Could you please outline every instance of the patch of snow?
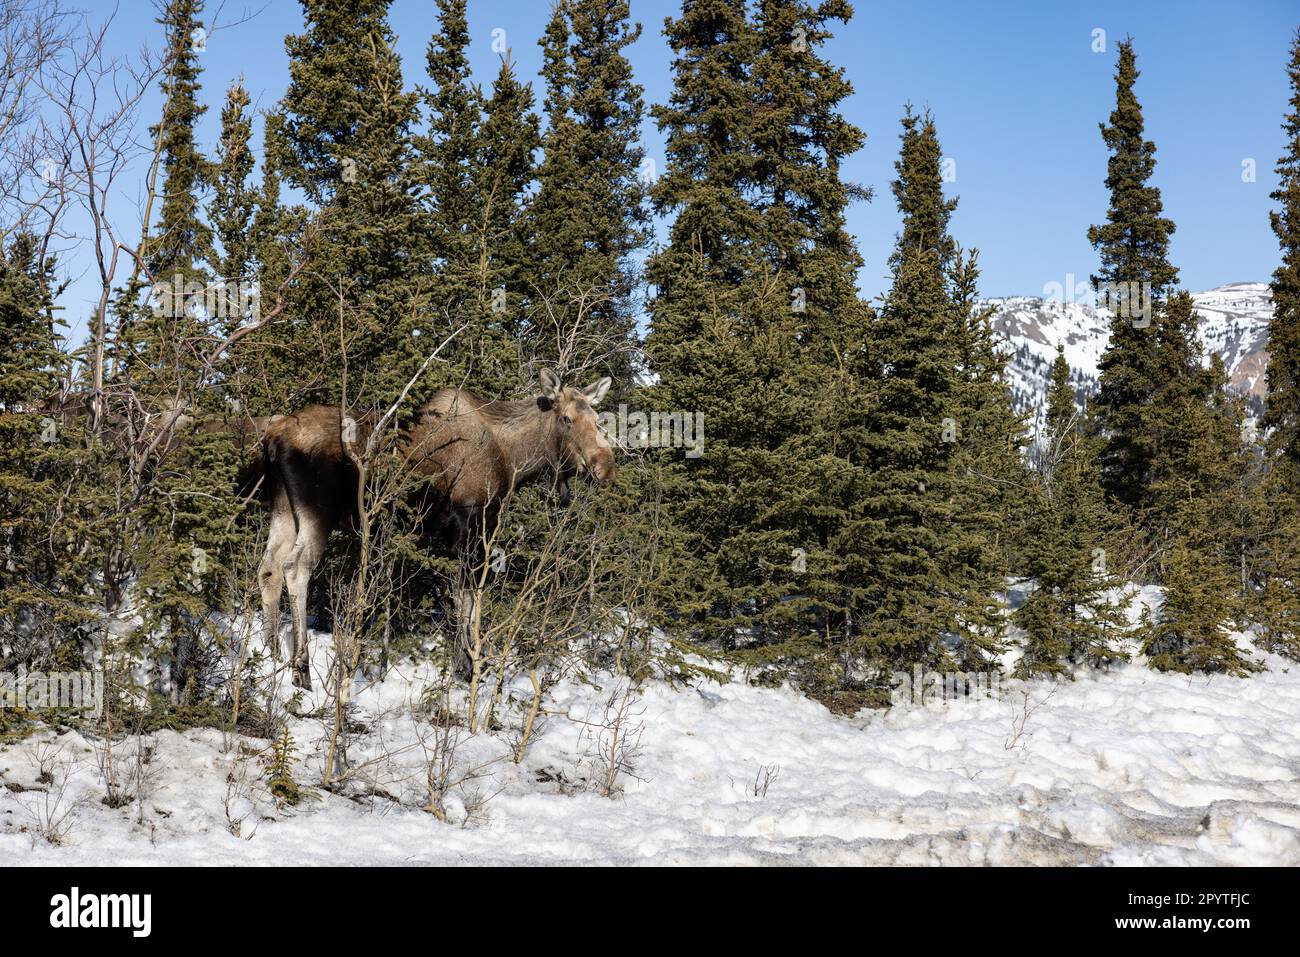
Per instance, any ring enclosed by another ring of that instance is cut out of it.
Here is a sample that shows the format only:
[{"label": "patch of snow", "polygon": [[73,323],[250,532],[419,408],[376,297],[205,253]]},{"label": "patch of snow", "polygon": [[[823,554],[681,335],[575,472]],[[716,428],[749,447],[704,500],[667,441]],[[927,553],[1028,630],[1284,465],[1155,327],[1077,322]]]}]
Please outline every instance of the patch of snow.
[{"label": "patch of snow", "polygon": [[[409,663],[359,691],[350,762],[372,786],[351,796],[314,790],[292,809],[276,806],[253,752],[270,743],[205,729],[149,735],[154,748],[145,800],[114,808],[105,805],[96,759],[99,743],[77,732],[44,731],[0,749],[0,863],[9,864],[768,864],[1300,864],[1300,667],[1263,655],[1269,670],[1247,679],[1156,674],[1137,662],[1059,682],[1000,683],[999,696],[838,717],[791,689],[705,682],[692,689],[653,681],[640,690],[629,715],[642,732],[612,797],[601,796],[600,720],[622,679],[566,680],[551,689],[535,736],[521,764],[511,760],[521,709],[507,714],[502,731],[462,737],[454,759],[459,772],[481,769],[442,797],[443,820],[427,812],[427,727],[411,710],[434,675]],[[74,811],[63,843],[56,847],[30,833],[46,798],[36,774],[58,754]],[[323,722],[297,717],[290,726],[301,752],[294,777],[306,789],[319,771]],[[329,636],[313,637],[317,664],[323,667]],[[1151,605],[1159,597],[1144,591],[1134,605]],[[306,710],[323,703],[320,691],[303,702]]]}]

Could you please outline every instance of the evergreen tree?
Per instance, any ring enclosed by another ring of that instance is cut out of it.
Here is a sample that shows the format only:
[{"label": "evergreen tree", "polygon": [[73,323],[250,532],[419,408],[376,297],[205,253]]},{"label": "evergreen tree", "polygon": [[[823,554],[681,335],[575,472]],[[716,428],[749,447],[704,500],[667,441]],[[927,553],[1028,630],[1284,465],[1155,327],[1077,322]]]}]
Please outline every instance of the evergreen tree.
[{"label": "evergreen tree", "polygon": [[[650,192],[654,207],[658,214],[674,213],[668,247],[654,260],[665,264],[673,254],[692,255],[697,248],[705,263],[722,279],[737,281],[744,272],[734,261],[743,261],[759,232],[759,214],[745,194],[756,179],[756,152],[753,146],[750,69],[757,52],[758,35],[746,17],[747,3],[733,0],[685,0],[680,17],[666,19],[664,33],[673,52],[674,87],[667,103],[655,105],[651,110],[660,130],[666,134],[666,167]],[[665,304],[674,270],[666,267],[653,277]]]},{"label": "evergreen tree", "polygon": [[[1154,491],[1169,517],[1166,554],[1162,556],[1163,605],[1143,644],[1150,665],[1161,670],[1245,673],[1254,667],[1238,648],[1230,633],[1232,620],[1241,617],[1237,570],[1239,559],[1234,542],[1236,490],[1243,481],[1248,467],[1247,452],[1243,444],[1244,402],[1228,394],[1222,360],[1216,355],[1203,377],[1209,384],[1211,401],[1169,404],[1157,409],[1163,453],[1176,466],[1157,469]],[[1170,306],[1174,314],[1191,312],[1190,296],[1181,292]]]},{"label": "evergreen tree", "polygon": [[[1027,430],[1023,417],[1016,413],[1006,371],[1007,358],[991,322],[994,309],[979,304],[978,283],[978,250],[964,251],[958,247],[949,279],[954,307],[951,335],[957,350],[959,380],[957,406],[960,415],[953,422],[957,458],[953,464],[965,477],[961,523],[967,530],[970,547],[965,562],[973,574],[984,578],[988,592],[999,591],[1024,543],[1027,499],[1024,493],[1031,483],[1024,457]],[[996,629],[996,622],[987,619],[985,629]]]},{"label": "evergreen tree", "polygon": [[0,668],[11,670],[20,664],[32,669],[81,666],[79,646],[68,639],[93,616],[83,585],[94,571],[94,550],[82,546],[97,539],[94,507],[100,504],[96,485],[84,483],[88,458],[85,428],[54,414],[46,406],[69,373],[67,357],[59,348],[52,304],[57,294],[53,260],[39,261],[38,244],[32,235],[17,232],[0,255],[0,552],[4,557],[4,573],[0,577],[0,631],[6,636],[0,655]]},{"label": "evergreen tree", "polygon": [[267,157],[278,175],[303,192],[311,208],[310,270],[304,270],[288,310],[300,320],[288,328],[287,382],[311,369],[316,376],[300,394],[302,399],[339,401],[346,361],[348,404],[377,405],[390,403],[422,363],[425,352],[449,332],[444,315],[428,309],[428,223],[418,201],[418,172],[411,130],[417,118],[418,95],[403,91],[401,68],[387,16],[388,0],[304,0],[305,31],[285,39],[290,61],[290,87],[267,123]]},{"label": "evergreen tree", "polygon": [[611,374],[621,389],[630,381],[636,344],[634,302],[637,273],[633,257],[649,241],[646,176],[638,131],[644,114],[641,86],[635,82],[624,50],[640,36],[641,25],[629,23],[628,0],[558,0],[543,37],[546,127],[536,195],[528,208],[532,253],[528,261],[530,348],[564,373],[601,369]]},{"label": "evergreen tree", "polygon": [[212,231],[203,218],[200,195],[213,181],[213,166],[197,147],[194,130],[207,109],[199,100],[201,67],[194,37],[202,25],[203,0],[169,0],[159,21],[166,30],[168,56],[161,86],[165,104],[163,117],[150,133],[160,140],[161,169],[164,181],[159,219],[145,255],[152,274],[163,281],[179,274],[185,282],[203,277],[202,265],[209,259],[212,249]]},{"label": "evergreen tree", "polygon": [[850,495],[847,436],[860,425],[866,387],[862,380],[862,339],[871,312],[857,297],[854,275],[861,261],[843,224],[847,202],[866,193],[840,179],[841,160],[861,146],[862,133],[842,118],[838,105],[851,90],[841,71],[821,54],[831,21],[848,18],[845,4],[760,3],[751,22],[743,5],[702,0],[685,4],[680,17],[667,21],[665,30],[675,54],[673,96],[654,112],[667,137],[668,165],[652,194],[660,213],[676,212],[668,246],[651,258],[647,271],[655,289],[647,351],[659,380],[648,396],[656,407],[699,411],[707,424],[707,448],[700,459],[666,461],[667,492],[693,579],[703,586],[678,608],[691,615],[700,636],[740,650],[747,662],[777,664],[826,701],[853,709],[845,691],[846,580],[836,534]]},{"label": "evergreen tree", "polygon": [[[241,340],[227,357],[224,369],[228,391],[251,415],[277,414],[288,408],[298,408],[322,391],[325,383],[313,374],[319,362],[305,368],[302,364],[308,349],[306,323],[294,312],[283,320]],[[282,177],[273,155],[266,153],[261,164],[261,181],[252,191],[254,210],[248,232],[249,272],[256,280],[260,309],[273,308],[276,295],[294,267],[295,251],[304,249],[309,212],[303,205],[286,205],[281,201]],[[288,290],[291,302],[298,291]]]},{"label": "evergreen tree", "polygon": [[[761,217],[756,249],[789,314],[777,325],[792,342],[792,354],[778,387],[786,397],[774,450],[781,472],[772,497],[781,504],[783,530],[805,567],[784,585],[795,592],[773,608],[771,616],[783,621],[784,653],[799,655],[805,685],[824,697],[835,696],[847,707],[862,701],[846,662],[853,628],[849,596],[848,553],[854,549],[837,535],[852,510],[852,478],[862,447],[856,443],[869,389],[862,358],[871,309],[858,297],[855,275],[863,262],[844,224],[848,203],[869,197],[869,192],[841,178],[842,161],[862,147],[866,136],[842,115],[842,101],[853,91],[842,68],[828,61],[823,50],[836,22],[846,22],[853,12],[847,3],[806,3],[801,0],[760,0],[755,9],[756,57],[751,71],[753,91],[754,202]],[[783,651],[777,644],[761,653],[767,656]]]},{"label": "evergreen tree", "polygon": [[524,220],[526,191],[533,177],[533,153],[541,144],[530,86],[519,82],[507,53],[487,101],[471,82],[466,50],[469,41],[464,2],[446,2],[440,6],[440,29],[429,45],[428,70],[434,88],[424,96],[430,112],[430,134],[419,141],[428,173],[432,242],[438,258],[433,305],[467,328],[450,350],[438,373],[447,385],[471,381],[484,392],[504,395],[521,385],[518,339],[526,332],[521,317],[527,279],[523,267],[528,255],[528,236]]},{"label": "evergreen tree", "polygon": [[757,421],[730,394],[745,379],[746,341],[734,326],[760,220],[746,197],[752,162],[748,71],[754,55],[754,34],[746,18],[745,4],[721,0],[686,0],[679,17],[665,19],[664,33],[673,52],[674,85],[669,101],[651,110],[666,141],[666,167],[650,191],[655,210],[660,216],[673,216],[667,244],[648,259],[646,273],[653,292],[648,302],[650,326],[644,347],[657,382],[639,393],[647,408],[684,411],[704,417],[707,452],[687,460],[678,448],[662,452],[652,478],[662,485],[674,564],[697,586],[687,593],[669,588],[655,599],[692,624],[691,637],[718,640],[725,648],[734,643],[733,616],[746,602],[720,560],[723,544],[739,524],[732,503],[734,459],[753,439],[752,430]]},{"label": "evergreen tree", "polygon": [[252,125],[248,111],[250,99],[240,80],[230,86],[222,113],[220,140],[218,144],[213,196],[208,212],[220,250],[213,257],[213,267],[219,281],[225,284],[225,327],[229,332],[249,319],[243,313],[240,290],[252,286],[249,272],[254,259],[253,221],[256,209],[257,193],[250,181],[255,163],[250,144]]},{"label": "evergreen tree", "polygon": [[482,331],[474,364],[481,388],[503,394],[519,386],[524,358],[518,345],[528,332],[522,314],[531,278],[526,272],[530,254],[527,218],[527,191],[534,175],[534,153],[541,141],[531,87],[518,81],[508,55],[503,57],[475,142],[475,165],[472,189],[477,200],[469,228],[473,240],[468,273],[472,297]]},{"label": "evergreen tree", "polygon": [[[215,336],[242,319],[221,314],[230,302],[209,285],[209,265],[240,254],[235,234],[247,211],[236,191],[240,174],[250,168],[246,130],[241,129],[243,103],[236,92],[223,117],[222,163],[217,167],[197,150],[194,127],[205,110],[198,102],[200,72],[193,38],[200,28],[201,4],[193,0],[171,0],[160,21],[166,30],[168,57],[162,86],[165,97],[160,121],[152,129],[159,150],[162,198],[157,221],[143,243],[141,258],[158,285],[152,305],[142,301],[138,270],[118,292],[117,307],[119,353],[109,381],[110,405],[103,437],[109,457],[93,479],[119,496],[119,502],[101,518],[108,533],[99,558],[105,571],[95,586],[104,609],[113,616],[127,609],[140,625],[106,652],[136,654],[153,667],[151,681],[154,691],[169,686],[173,704],[187,701],[202,690],[201,660],[220,640],[210,612],[222,604],[223,579],[232,549],[244,534],[229,521],[237,506],[233,480],[239,463],[235,446],[221,430],[189,428],[189,424],[227,413],[221,373],[207,359]],[[218,255],[212,226],[202,218],[204,192],[217,185],[214,209],[224,245]]]},{"label": "evergreen tree", "polygon": [[1282,261],[1272,276],[1273,316],[1269,331],[1269,364],[1267,370],[1267,398],[1261,426],[1265,431],[1270,469],[1259,485],[1255,503],[1260,528],[1255,599],[1252,609],[1260,627],[1262,645],[1269,650],[1300,659],[1300,556],[1294,544],[1300,536],[1300,30],[1293,39],[1287,70],[1292,94],[1282,127],[1286,135],[1286,151],[1277,163],[1278,187],[1271,195],[1280,207],[1270,212],[1271,224],[1281,247]]},{"label": "evergreen tree", "polygon": [[1220,672],[1242,676],[1256,667],[1244,656],[1231,635],[1229,624],[1233,614],[1231,598],[1231,577],[1219,563],[1207,557],[1206,543],[1193,537],[1180,535],[1171,548],[1165,575],[1165,598],[1156,619],[1150,626],[1143,648],[1151,667],[1164,671],[1192,672]]},{"label": "evergreen tree", "polygon": [[1253,487],[1244,512],[1251,524],[1245,542],[1247,601],[1246,618],[1257,626],[1259,644],[1266,650],[1300,661],[1300,551],[1294,545],[1300,537],[1300,500],[1295,491],[1300,480],[1293,465],[1283,460],[1262,471]]},{"label": "evergreen tree", "polygon": [[1123,624],[1123,610],[1109,602],[1106,591],[1119,585],[1107,562],[1109,521],[1096,464],[1095,440],[1082,429],[1064,351],[1059,347],[1052,368],[1045,427],[1039,440],[1040,464],[1033,490],[1033,515],[1025,546],[1025,571],[1035,580],[1034,587],[1012,618],[1026,633],[1026,648],[1016,671],[1023,676],[1063,672],[1067,663],[1104,664],[1123,656],[1113,646]]},{"label": "evergreen tree", "polygon": [[[1147,415],[1160,388],[1170,381],[1160,376],[1172,366],[1189,373],[1195,369],[1187,354],[1162,354],[1162,304],[1177,280],[1177,272],[1167,259],[1168,244],[1175,225],[1164,216],[1159,189],[1149,184],[1155,168],[1155,145],[1144,137],[1144,118],[1133,88],[1139,74],[1130,38],[1119,43],[1119,59],[1116,75],[1116,105],[1101,133],[1110,153],[1106,182],[1111,197],[1106,223],[1090,227],[1087,238],[1099,252],[1102,267],[1092,280],[1101,290],[1114,290],[1110,341],[1100,363],[1100,391],[1094,404],[1099,426],[1107,442],[1102,454],[1103,481],[1109,497],[1136,512],[1149,508],[1152,460],[1159,452]],[[1172,339],[1166,345],[1177,348],[1178,343]]]},{"label": "evergreen tree", "polygon": [[903,119],[902,147],[893,189],[904,223],[890,261],[894,282],[871,329],[867,352],[873,364],[876,393],[866,428],[866,460],[856,521],[843,532],[850,540],[871,543],[869,557],[863,548],[856,594],[862,653],[878,664],[984,668],[1002,643],[989,568],[978,557],[978,550],[990,548],[988,516],[970,510],[984,496],[969,468],[970,448],[960,441],[960,422],[968,415],[974,379],[963,374],[961,340],[953,335],[955,319],[969,307],[969,267],[962,268],[947,223],[957,201],[944,198],[940,165],[941,152],[933,119],[908,112]]},{"label": "evergreen tree", "polygon": [[475,147],[483,104],[479,91],[471,82],[467,51],[469,39],[465,0],[438,0],[439,31],[430,41],[426,57],[428,75],[433,85],[423,98],[429,111],[429,134],[418,141],[426,165],[431,204],[432,236],[434,253],[446,264],[460,265],[471,259],[474,240],[467,226],[476,216],[473,184],[475,161]]},{"label": "evergreen tree", "polygon": [[1286,151],[1277,163],[1278,187],[1271,195],[1281,208],[1270,212],[1270,221],[1282,250],[1282,262],[1272,276],[1273,316],[1269,330],[1269,363],[1267,371],[1268,394],[1262,425],[1269,433],[1269,449],[1294,465],[1300,464],[1300,30],[1291,44],[1291,57],[1287,69],[1291,87],[1290,112],[1284,117],[1283,128],[1286,135]]},{"label": "evergreen tree", "polygon": [[1166,256],[1173,223],[1163,217],[1159,191],[1148,183],[1155,168],[1155,145],[1145,139],[1142,112],[1132,89],[1138,76],[1131,40],[1120,43],[1116,107],[1102,133],[1111,152],[1106,183],[1112,195],[1106,224],[1090,228],[1089,239],[1099,251],[1102,267],[1095,281],[1126,293],[1109,301],[1114,311],[1111,340],[1101,362],[1101,388],[1094,407],[1105,446],[1101,454],[1102,478],[1109,497],[1146,536],[1153,555],[1146,566],[1166,587],[1165,606],[1145,642],[1149,664],[1159,669],[1240,671],[1248,666],[1226,631],[1228,619],[1240,611],[1237,567],[1241,560],[1235,504],[1248,467],[1241,447],[1241,404],[1230,399],[1221,362],[1204,369],[1194,306],[1189,294],[1172,290],[1178,274]]},{"label": "evergreen tree", "polygon": [[214,179],[212,164],[196,147],[195,127],[207,108],[199,102],[201,70],[193,37],[201,27],[202,0],[169,0],[158,22],[164,27],[168,52],[161,87],[164,99],[162,117],[149,131],[156,141],[162,182],[158,218],[138,253],[149,276],[159,285],[153,291],[153,309],[141,302],[144,285],[139,261],[116,299],[119,350],[115,371],[141,394],[148,409],[193,401],[196,376],[203,374],[197,358],[209,333],[205,291],[209,276],[205,265],[213,258],[212,230],[202,216],[202,193]]}]

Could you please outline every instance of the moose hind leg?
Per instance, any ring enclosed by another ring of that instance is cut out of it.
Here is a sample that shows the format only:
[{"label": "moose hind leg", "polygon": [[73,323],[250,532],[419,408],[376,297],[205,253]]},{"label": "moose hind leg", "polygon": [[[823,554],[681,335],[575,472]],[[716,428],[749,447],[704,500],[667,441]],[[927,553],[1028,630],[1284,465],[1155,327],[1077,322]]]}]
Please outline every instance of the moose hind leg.
[{"label": "moose hind leg", "polygon": [[312,516],[300,513],[296,539],[283,567],[284,576],[291,603],[292,631],[292,652],[293,684],[308,691],[311,687],[306,617],[308,592],[311,575],[323,552],[328,533],[324,523]]},{"label": "moose hind leg", "polygon": [[295,523],[287,501],[281,492],[274,501],[265,553],[257,571],[263,611],[263,635],[268,650],[275,661],[280,661],[282,648],[279,637],[280,601],[285,582],[284,565],[295,541],[296,533]]}]

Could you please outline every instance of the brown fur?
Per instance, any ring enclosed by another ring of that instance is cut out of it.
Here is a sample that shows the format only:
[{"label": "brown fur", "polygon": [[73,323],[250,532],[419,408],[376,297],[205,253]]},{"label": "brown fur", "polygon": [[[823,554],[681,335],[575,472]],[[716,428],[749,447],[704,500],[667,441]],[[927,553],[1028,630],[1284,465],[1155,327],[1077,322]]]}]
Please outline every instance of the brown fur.
[{"label": "brown fur", "polygon": [[[505,502],[516,489],[545,475],[554,475],[562,501],[568,501],[568,480],[581,473],[598,482],[610,482],[616,473],[613,453],[598,426],[594,409],[609,387],[607,378],[583,390],[561,387],[553,373],[542,372],[542,393],[534,399],[515,401],[488,400],[466,390],[441,390],[418,410],[414,423],[401,440],[406,466],[427,478],[421,503],[429,536],[460,559],[463,570],[474,566],[482,557],[483,532],[493,533]],[[259,576],[263,599],[265,636],[273,652],[278,655],[279,598],[284,587],[292,598],[292,661],[295,685],[310,687],[305,620],[307,583],[331,532],[355,518],[358,472],[343,445],[343,429],[351,430],[353,451],[364,449],[374,422],[364,417],[343,419],[337,407],[309,406],[290,415],[276,416],[266,425],[260,462],[241,479],[247,484],[259,472],[273,519]],[[469,665],[465,641],[474,598],[463,574],[455,592],[459,639],[456,667],[463,674]]]}]

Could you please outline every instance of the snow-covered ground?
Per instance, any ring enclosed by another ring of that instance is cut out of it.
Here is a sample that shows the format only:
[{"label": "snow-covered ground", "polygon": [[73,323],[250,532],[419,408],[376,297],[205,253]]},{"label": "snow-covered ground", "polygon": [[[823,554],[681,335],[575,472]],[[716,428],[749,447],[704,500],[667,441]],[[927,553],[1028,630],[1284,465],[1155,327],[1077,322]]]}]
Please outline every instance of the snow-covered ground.
[{"label": "snow-covered ground", "polygon": [[[635,695],[623,726],[626,757],[610,798],[603,795],[611,740],[605,706],[622,688],[617,678],[561,683],[550,692],[538,730],[521,764],[511,760],[520,711],[510,713],[499,732],[463,738],[454,754],[452,779],[470,773],[440,803],[445,821],[427,811],[428,723],[412,719],[410,707],[431,676],[409,665],[358,695],[360,731],[348,755],[357,781],[349,796],[315,790],[294,807],[279,807],[268,792],[262,763],[268,742],[205,730],[149,734],[143,798],[113,809],[102,802],[102,742],[47,730],[0,748],[0,863],[81,864],[788,863],[839,864],[1300,864],[1300,666],[1263,655],[1269,670],[1248,679],[1160,675],[1137,663],[1063,682],[1001,683],[997,696],[839,717],[791,690],[702,682],[685,688],[652,681]],[[320,719],[295,719],[290,727],[300,750],[294,777],[305,786],[319,773]],[[32,832],[67,809],[62,843],[55,847]],[[119,744],[115,757],[123,781],[133,776],[132,744]],[[313,642],[322,662],[327,640]]]}]

